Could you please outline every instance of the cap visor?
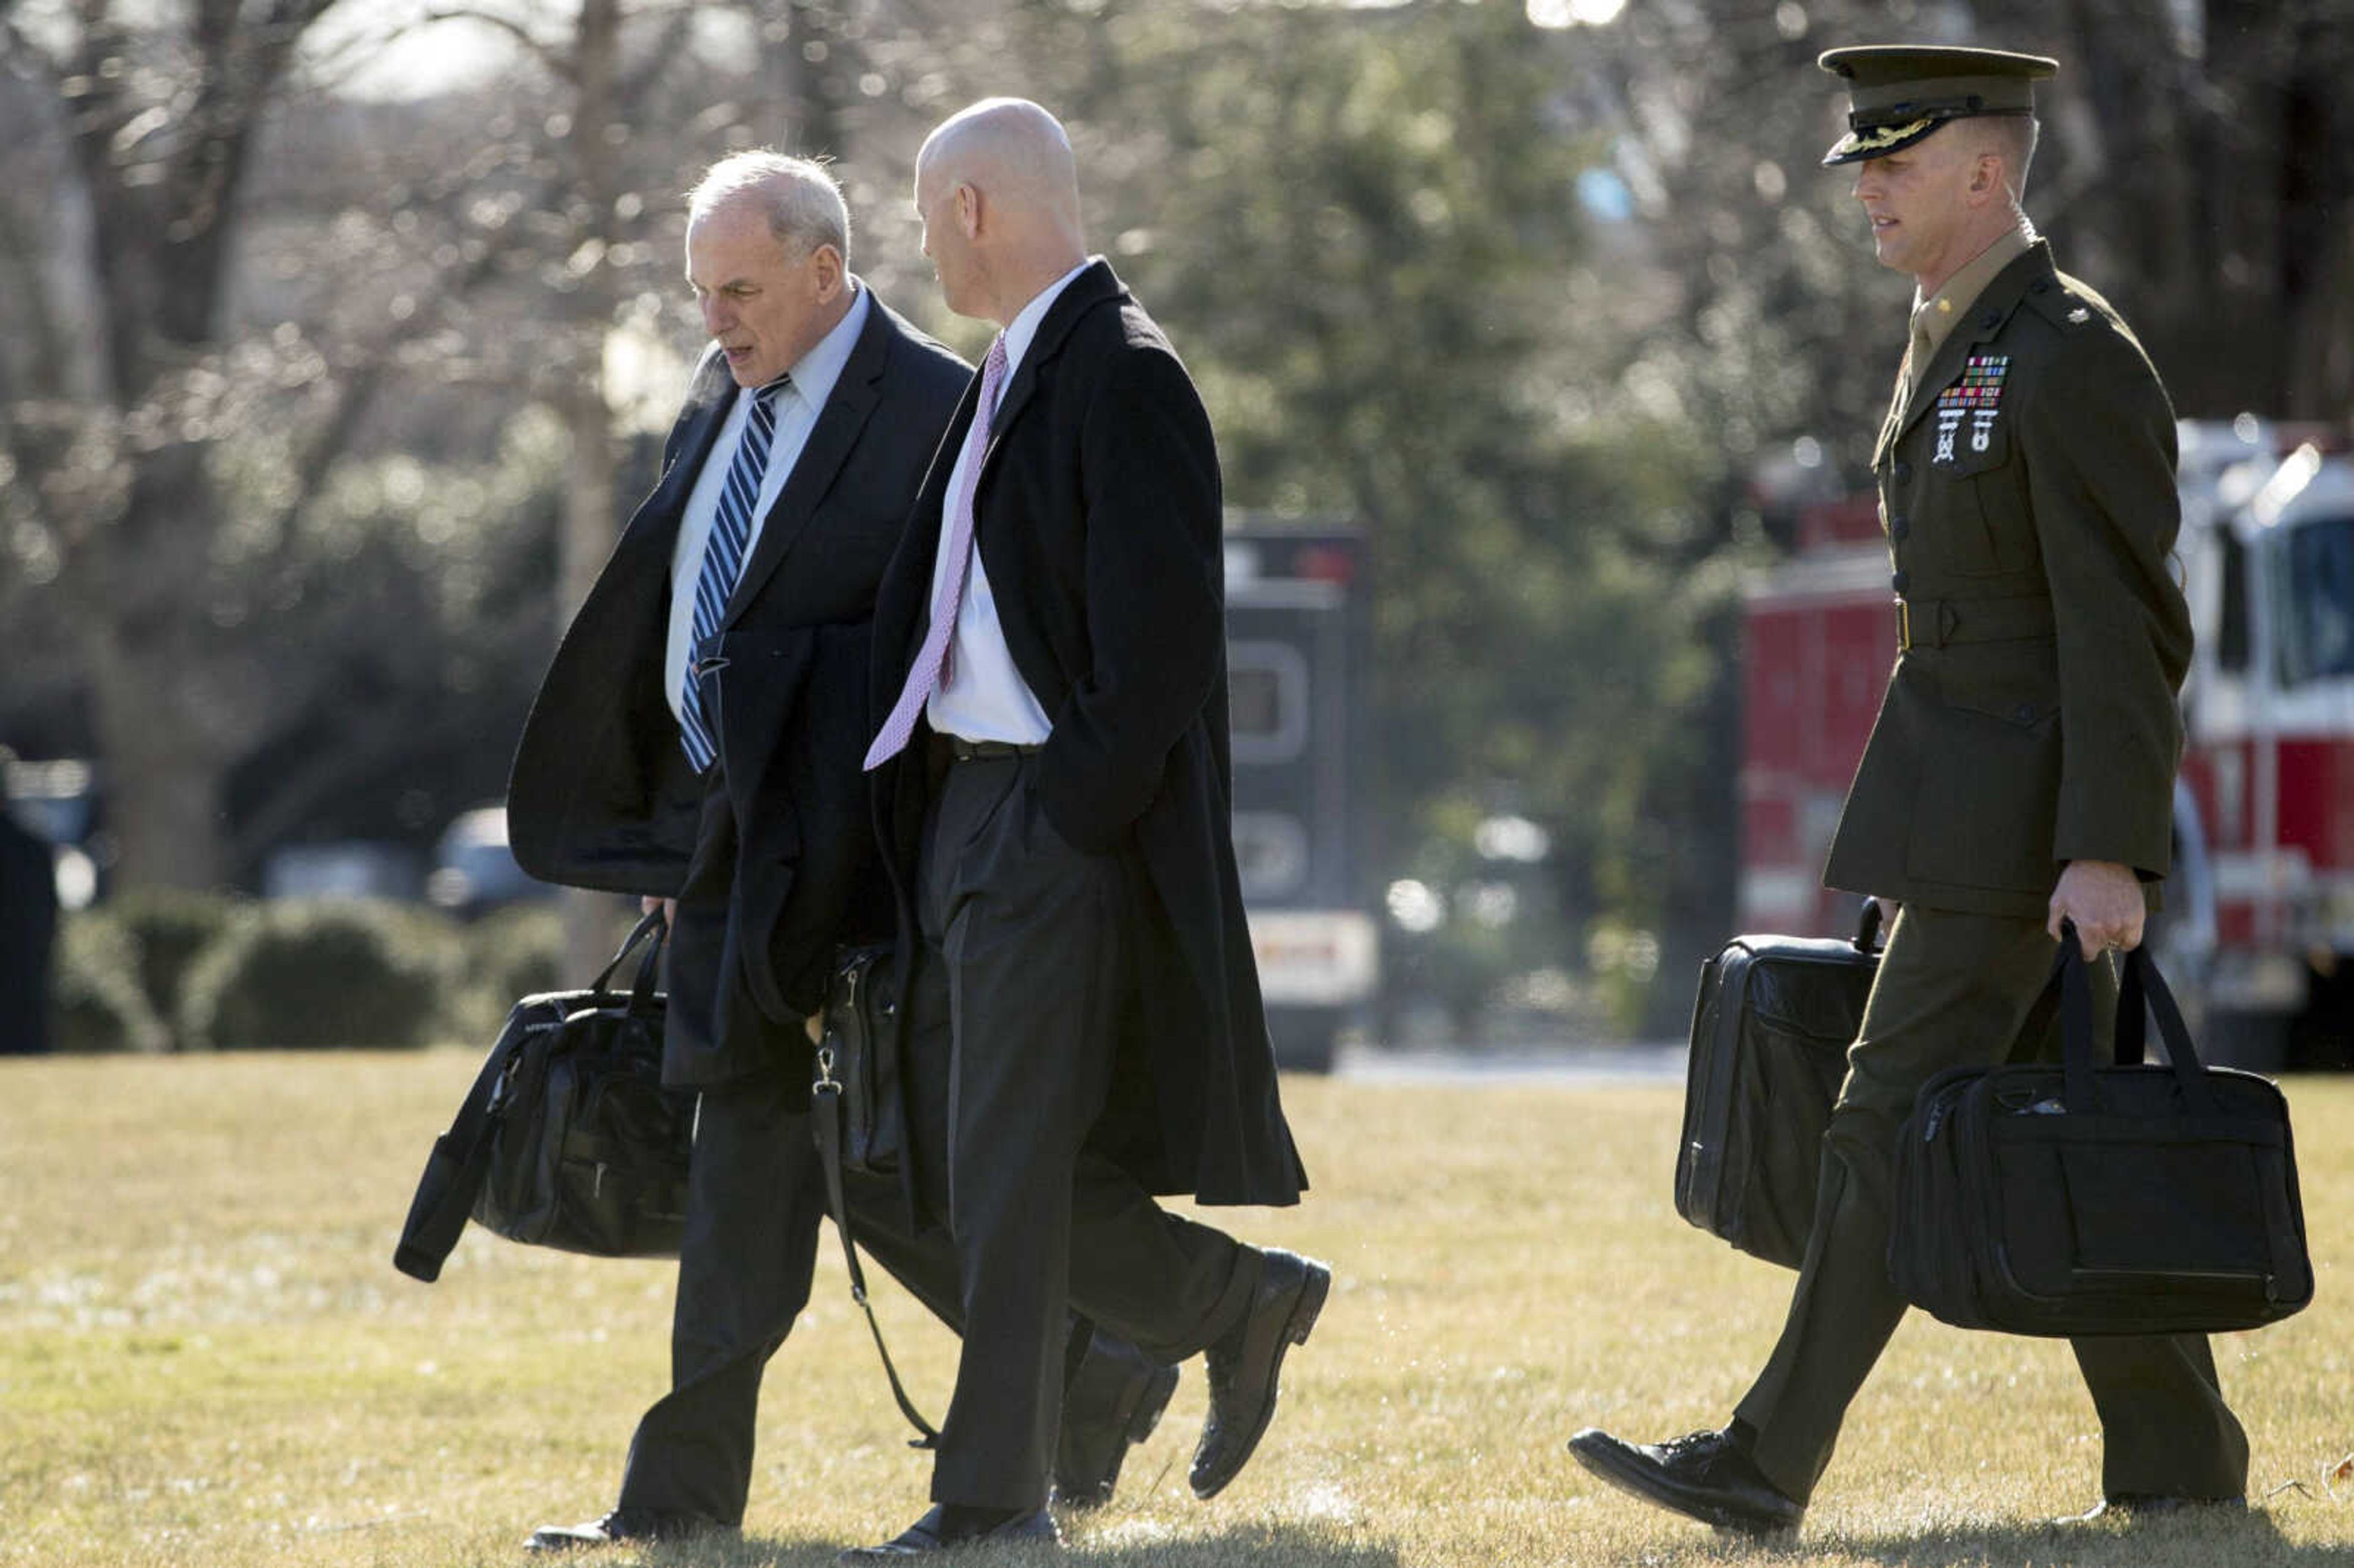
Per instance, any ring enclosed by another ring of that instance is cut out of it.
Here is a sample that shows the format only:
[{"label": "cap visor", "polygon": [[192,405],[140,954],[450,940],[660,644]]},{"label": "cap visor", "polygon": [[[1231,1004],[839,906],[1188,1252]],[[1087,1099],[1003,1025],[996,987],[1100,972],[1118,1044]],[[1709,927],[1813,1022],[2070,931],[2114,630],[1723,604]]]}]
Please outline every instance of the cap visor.
[{"label": "cap visor", "polygon": [[1827,167],[1883,156],[1916,143],[1935,130],[1940,122],[1933,116],[1911,122],[1851,132],[1836,143],[1822,159],[1822,166]]}]

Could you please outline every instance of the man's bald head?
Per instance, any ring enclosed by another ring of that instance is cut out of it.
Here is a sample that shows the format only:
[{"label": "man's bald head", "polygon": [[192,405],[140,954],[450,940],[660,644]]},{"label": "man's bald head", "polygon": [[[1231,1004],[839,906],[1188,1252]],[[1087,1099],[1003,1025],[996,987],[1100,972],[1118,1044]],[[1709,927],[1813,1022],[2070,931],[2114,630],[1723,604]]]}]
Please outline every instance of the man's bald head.
[{"label": "man's bald head", "polygon": [[928,165],[948,182],[969,184],[1018,213],[1050,214],[1076,231],[1080,220],[1076,161],[1067,133],[1055,117],[1038,104],[1025,100],[999,98],[979,101],[945,121],[928,136],[917,158],[919,175]]},{"label": "man's bald head", "polygon": [[1066,129],[1049,111],[1029,101],[1001,98],[978,102],[943,122],[927,139],[917,157],[916,201],[926,228],[926,253],[933,258],[952,310],[1006,323],[1024,302],[1086,258],[1075,157]]}]

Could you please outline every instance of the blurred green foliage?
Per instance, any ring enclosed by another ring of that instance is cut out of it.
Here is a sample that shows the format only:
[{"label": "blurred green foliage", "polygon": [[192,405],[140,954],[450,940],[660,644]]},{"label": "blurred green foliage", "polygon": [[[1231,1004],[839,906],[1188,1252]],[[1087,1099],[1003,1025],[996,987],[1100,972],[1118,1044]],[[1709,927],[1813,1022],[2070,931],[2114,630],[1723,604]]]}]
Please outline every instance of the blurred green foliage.
[{"label": "blurred green foliage", "polygon": [[182,1037],[191,1049],[424,1045],[440,1038],[444,1020],[464,975],[464,956],[459,935],[446,919],[413,906],[355,901],[279,901],[258,905],[202,955],[188,972],[177,1007]]}]

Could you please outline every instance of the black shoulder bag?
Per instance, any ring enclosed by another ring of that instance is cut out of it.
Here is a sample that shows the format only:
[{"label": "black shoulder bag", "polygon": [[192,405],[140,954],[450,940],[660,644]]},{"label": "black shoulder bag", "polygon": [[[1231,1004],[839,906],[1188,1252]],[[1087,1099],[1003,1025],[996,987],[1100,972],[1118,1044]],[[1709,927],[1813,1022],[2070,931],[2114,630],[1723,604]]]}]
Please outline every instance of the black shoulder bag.
[{"label": "black shoulder bag", "polygon": [[[2202,1065],[2168,987],[2144,947],[2125,954],[2113,1064],[2097,1060],[2089,974],[2070,927],[2044,994],[2060,993],[2064,1044],[2062,1062],[1949,1070],[1926,1082],[1899,1137],[1889,1263],[1892,1282],[1906,1298],[1950,1324],[2038,1336],[2154,1335],[2243,1330],[2287,1317],[2309,1303],[2314,1289],[2285,1098],[2273,1083],[2253,1074]],[[2167,1049],[2167,1065],[2144,1065],[2145,1008],[2155,1017]]]},{"label": "black shoulder bag", "polygon": [[843,949],[829,980],[811,1091],[811,1128],[823,1170],[828,1202],[842,1245],[853,1298],[864,1314],[898,1410],[921,1436],[909,1445],[919,1449],[937,1449],[940,1435],[912,1404],[893,1362],[873,1311],[845,1200],[844,1171],[883,1178],[898,1173],[905,1118],[897,1090],[898,1015],[890,946],[876,945]]},{"label": "black shoulder bag", "polygon": [[[675,1256],[684,1224],[695,1093],[662,1085],[664,996],[655,988],[667,927],[659,910],[642,917],[588,990],[527,996],[516,1003],[447,1132],[436,1139],[393,1260],[399,1270],[423,1281],[434,1281],[470,1217],[510,1240],[600,1256]],[[615,972],[639,948],[644,948],[629,991],[610,989]]]}]

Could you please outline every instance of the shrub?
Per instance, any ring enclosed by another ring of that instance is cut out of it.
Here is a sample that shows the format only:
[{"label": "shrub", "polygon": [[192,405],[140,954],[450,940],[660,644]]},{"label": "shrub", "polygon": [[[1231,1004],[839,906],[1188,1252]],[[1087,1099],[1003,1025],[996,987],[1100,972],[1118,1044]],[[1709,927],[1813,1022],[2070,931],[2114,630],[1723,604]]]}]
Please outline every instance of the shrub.
[{"label": "shrub", "polygon": [[566,974],[564,922],[558,908],[544,904],[513,906],[493,912],[462,929],[467,977],[465,994],[452,1012],[452,1023],[468,1040],[488,1044],[515,1001],[525,995],[576,988],[588,979]]},{"label": "shrub", "polygon": [[483,916],[466,928],[464,938],[468,971],[476,981],[502,999],[502,1007],[525,995],[567,989],[585,982],[586,977],[566,976],[566,936],[561,913],[550,904],[513,906]]},{"label": "shrub", "polygon": [[183,1040],[191,1047],[416,1046],[445,1036],[463,976],[463,953],[457,932],[445,917],[414,907],[372,900],[283,901],[260,906],[250,919],[238,923],[197,959],[185,980],[179,1015]]},{"label": "shrub", "polygon": [[161,1052],[170,1048],[170,1033],[150,1002],[141,983],[138,945],[121,920],[109,910],[100,909],[76,912],[62,920],[54,961],[52,1048],[61,1052]]},{"label": "shrub", "polygon": [[249,903],[225,895],[162,887],[145,887],[129,891],[112,899],[107,907],[129,935],[136,954],[136,978],[155,1017],[168,1023],[179,1018],[182,991],[188,970],[202,953],[241,920],[250,917]]}]

